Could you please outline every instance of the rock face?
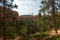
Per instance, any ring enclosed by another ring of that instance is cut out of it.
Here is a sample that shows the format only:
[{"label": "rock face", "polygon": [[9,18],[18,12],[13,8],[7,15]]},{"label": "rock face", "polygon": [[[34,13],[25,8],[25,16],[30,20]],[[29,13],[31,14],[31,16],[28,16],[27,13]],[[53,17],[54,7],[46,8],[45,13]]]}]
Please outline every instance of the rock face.
[{"label": "rock face", "polygon": [[[5,20],[8,21],[12,21],[14,17],[17,19],[18,19],[18,12],[12,10],[8,8],[6,8],[5,12],[6,10],[5,15]],[[3,7],[0,7],[0,19],[3,19],[3,13],[4,15],[3,11]]]},{"label": "rock face", "polygon": [[38,19],[38,15],[22,15],[21,17],[20,15],[20,20],[24,20],[25,19],[30,20],[30,19],[34,20]]}]

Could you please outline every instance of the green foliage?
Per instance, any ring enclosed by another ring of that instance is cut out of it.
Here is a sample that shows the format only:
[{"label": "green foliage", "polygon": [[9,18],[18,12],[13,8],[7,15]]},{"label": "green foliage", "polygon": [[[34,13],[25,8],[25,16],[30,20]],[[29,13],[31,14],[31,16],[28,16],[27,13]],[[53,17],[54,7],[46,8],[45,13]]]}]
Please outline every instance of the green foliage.
[{"label": "green foliage", "polygon": [[25,35],[26,37],[27,28],[25,27],[21,28],[20,31],[21,35]]},{"label": "green foliage", "polygon": [[[48,0],[43,1],[43,0],[41,2],[41,3],[43,6],[44,7],[40,6],[42,7],[39,11],[38,17],[39,16],[37,19],[29,18],[20,19],[18,22],[18,18],[17,20],[15,16],[12,12],[11,13],[9,8],[17,7],[17,5],[12,5],[13,0],[9,0],[11,1],[11,3],[7,0],[6,9],[8,6],[8,10],[6,10],[6,17],[8,20],[7,22],[6,20],[7,26],[7,36],[10,40],[10,38],[14,39],[16,35],[21,36],[19,35],[25,36],[21,39],[18,40],[27,40],[30,36],[28,35],[33,34],[34,34],[38,32],[41,32],[39,33],[44,32],[45,32],[52,29],[53,27],[53,17],[52,17],[48,15],[42,15],[43,12],[45,14],[47,12],[51,12],[51,8],[50,10],[51,4],[51,0],[46,1]],[[49,36],[47,35],[42,33],[42,34],[31,36],[32,37],[36,38],[36,40],[41,40],[39,39],[46,37],[44,36]],[[56,21],[58,22],[56,22],[58,27],[60,26],[60,16],[57,16],[57,17]],[[0,21],[0,35],[2,35],[2,29],[1,28],[3,24],[2,20],[1,20]],[[9,19],[11,16],[12,20],[13,21],[9,21],[8,17]],[[53,38],[48,38],[50,39],[51,39],[51,40],[56,38],[57,37]],[[60,39],[59,36],[58,39]],[[2,0],[0,0],[0,1],[1,1]],[[50,2],[49,3],[49,1],[50,1]],[[0,18],[1,19],[1,17]]]},{"label": "green foliage", "polygon": [[57,16],[56,19],[56,23],[59,30],[60,27],[60,16]]},{"label": "green foliage", "polygon": [[33,37],[37,40],[41,40],[45,37],[47,36],[48,37],[50,35],[46,34],[44,33],[46,32],[35,35],[31,36],[31,39]]},{"label": "green foliage", "polygon": [[10,39],[14,39],[17,34],[16,35],[16,31],[13,27],[9,27],[7,30],[7,37]]},{"label": "green foliage", "polygon": [[[5,0],[6,1],[5,4],[7,8],[16,8],[19,7],[15,4],[16,5],[12,5],[14,0]],[[0,4],[1,4],[0,6],[4,5],[3,4],[2,5],[3,1],[3,0],[0,0]]]},{"label": "green foliage", "polygon": [[[41,14],[45,13],[43,14],[48,13],[52,13],[52,8],[51,4],[52,6],[52,1],[50,0],[41,0],[41,2],[39,2],[43,5],[40,5],[41,10],[40,8],[39,13],[43,13]],[[59,5],[60,3],[59,4],[60,1],[58,0],[54,0],[55,2],[55,11],[56,11],[60,10],[59,6],[60,7]]]},{"label": "green foliage", "polygon": [[60,40],[60,36],[55,36],[57,37],[54,36],[50,38],[45,39],[48,40]]}]

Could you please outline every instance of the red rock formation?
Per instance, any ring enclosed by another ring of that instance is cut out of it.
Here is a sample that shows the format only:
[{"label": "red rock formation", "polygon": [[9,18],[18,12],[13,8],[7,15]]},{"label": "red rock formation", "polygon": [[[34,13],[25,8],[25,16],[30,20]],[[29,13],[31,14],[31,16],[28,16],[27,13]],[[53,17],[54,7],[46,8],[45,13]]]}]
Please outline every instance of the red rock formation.
[{"label": "red rock formation", "polygon": [[[19,15],[17,14],[19,13],[8,8],[6,8],[5,12],[6,10],[6,19],[4,20],[9,21],[10,19],[10,21],[15,17],[17,20]],[[3,11],[3,7],[0,7],[0,18],[3,18],[3,13],[4,15]]]}]

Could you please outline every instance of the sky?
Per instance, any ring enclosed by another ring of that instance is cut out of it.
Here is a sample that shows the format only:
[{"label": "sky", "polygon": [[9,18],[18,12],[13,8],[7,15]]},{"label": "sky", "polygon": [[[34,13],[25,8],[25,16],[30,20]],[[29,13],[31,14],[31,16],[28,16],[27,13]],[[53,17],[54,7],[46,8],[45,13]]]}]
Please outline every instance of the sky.
[{"label": "sky", "polygon": [[38,13],[40,6],[40,0],[14,0],[13,4],[17,4],[18,6],[18,8],[13,10],[18,11],[19,15],[29,15],[27,14],[31,15],[33,12],[34,15],[38,14]]}]

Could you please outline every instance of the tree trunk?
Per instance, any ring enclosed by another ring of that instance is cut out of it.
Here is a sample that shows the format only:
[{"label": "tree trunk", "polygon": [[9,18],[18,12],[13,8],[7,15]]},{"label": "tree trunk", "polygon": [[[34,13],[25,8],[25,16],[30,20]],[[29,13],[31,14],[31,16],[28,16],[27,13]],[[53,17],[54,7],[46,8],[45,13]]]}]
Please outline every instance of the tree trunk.
[{"label": "tree trunk", "polygon": [[4,39],[2,40],[6,40],[6,26],[5,22],[6,24],[5,20],[5,16],[6,18],[5,13],[5,8],[6,0],[3,0],[3,9],[4,7],[3,12],[3,22],[4,20],[3,25],[3,35]]},{"label": "tree trunk", "polygon": [[55,11],[54,6],[55,8],[54,4],[55,4],[54,0],[52,0],[52,9],[53,19],[55,31],[56,35],[58,32],[57,31],[56,20]]}]

